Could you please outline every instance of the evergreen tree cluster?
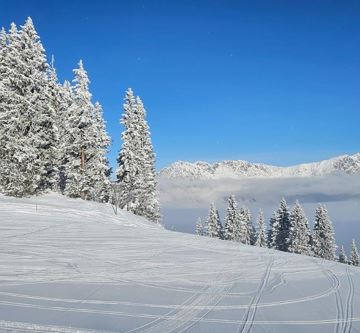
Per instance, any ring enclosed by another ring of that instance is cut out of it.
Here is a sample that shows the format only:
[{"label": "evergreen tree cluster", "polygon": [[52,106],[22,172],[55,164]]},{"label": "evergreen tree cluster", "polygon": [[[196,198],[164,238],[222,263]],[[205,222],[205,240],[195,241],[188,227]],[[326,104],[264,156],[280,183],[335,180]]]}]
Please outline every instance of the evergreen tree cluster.
[{"label": "evergreen tree cluster", "polygon": [[0,32],[0,191],[5,194],[18,197],[34,195],[50,190],[58,191],[70,197],[114,203],[114,189],[120,189],[120,193],[116,193],[116,198],[120,198],[116,205],[156,222],[160,221],[160,211],[156,186],[155,158],[144,106],[140,98],[135,96],[130,88],[126,93],[124,108],[124,114],[121,121],[125,129],[122,135],[123,145],[118,158],[117,182],[116,186],[110,182],[109,177],[111,172],[106,155],[110,142],[106,129],[102,108],[99,102],[93,103],[89,87],[90,81],[81,59],[74,73],[73,82],[65,81],[62,85],[58,80],[53,60],[49,65],[45,51],[32,21],[29,17],[19,29],[13,22],[8,32],[3,28]]},{"label": "evergreen tree cluster", "polygon": [[40,193],[47,190],[59,190],[70,196],[103,201],[108,197],[110,183],[107,176],[108,168],[106,154],[110,141],[106,132],[100,103],[92,104],[89,89],[89,80],[81,60],[78,68],[74,70],[74,86],[67,82],[62,85],[58,81],[55,68],[47,62],[45,51],[31,19],[30,17],[19,29],[13,22],[8,33],[3,29],[1,30],[0,57],[0,188],[3,193],[18,197]]},{"label": "evergreen tree cluster", "polygon": [[219,239],[236,241],[248,245],[255,245],[258,241],[260,246],[266,246],[266,238],[264,221],[262,215],[258,217],[263,220],[258,222],[263,225],[259,236],[254,227],[252,221],[251,213],[248,207],[238,207],[235,196],[229,196],[224,225],[221,222],[220,216],[218,211],[213,203],[210,206],[209,213],[207,218],[204,223],[200,217],[196,225],[196,234],[213,238],[219,238]]},{"label": "evergreen tree cluster", "polygon": [[350,257],[348,258],[345,251],[344,246],[341,246],[340,252],[339,255],[339,262],[355,266],[360,266],[360,256],[356,243],[354,239],[353,238],[351,244]]},{"label": "evergreen tree cluster", "polygon": [[336,246],[333,227],[326,208],[324,205],[320,205],[316,208],[314,220],[314,224],[312,232],[310,230],[308,220],[302,207],[297,200],[290,210],[285,199],[281,199],[279,206],[270,219],[269,224],[269,228],[267,231],[262,210],[260,210],[256,221],[256,229],[253,225],[250,210],[246,207],[239,208],[235,196],[231,195],[228,200],[223,226],[217,210],[214,204],[211,204],[208,217],[204,224],[200,218],[196,225],[196,234],[198,235],[234,241],[249,245],[253,245],[261,247],[266,247],[281,251],[313,256],[329,260],[336,260],[356,266],[360,266],[360,257],[356,245],[355,240],[352,241],[351,256],[348,261],[343,247],[341,248],[338,259],[336,256]]}]

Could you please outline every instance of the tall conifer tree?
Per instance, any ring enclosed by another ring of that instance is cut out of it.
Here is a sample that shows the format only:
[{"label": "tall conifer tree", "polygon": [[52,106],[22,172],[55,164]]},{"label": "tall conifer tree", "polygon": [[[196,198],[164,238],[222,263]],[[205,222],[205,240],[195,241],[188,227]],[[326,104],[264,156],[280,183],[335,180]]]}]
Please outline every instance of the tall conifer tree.
[{"label": "tall conifer tree", "polygon": [[146,119],[146,112],[140,98],[135,96],[132,90],[128,89],[126,93],[124,105],[124,113],[121,119],[124,129],[121,136],[123,143],[118,158],[117,180],[120,185],[122,196],[121,207],[130,211],[138,215],[143,216],[156,223],[160,223],[160,209],[156,185],[155,156],[151,140],[149,128]]},{"label": "tall conifer tree", "polygon": [[239,223],[239,213],[236,200],[234,195],[231,195],[228,199],[228,203],[224,224],[224,238],[227,240],[236,240],[236,233]]},{"label": "tall conifer tree", "polygon": [[102,202],[104,201],[108,201],[110,193],[110,182],[108,176],[109,172],[109,168],[107,156],[107,149],[110,144],[110,138],[106,131],[105,122],[103,116],[103,111],[101,106],[99,102],[95,102],[93,117],[94,125],[95,129],[94,130],[95,137],[94,138],[95,148],[94,146],[95,152],[91,161],[91,166],[93,171],[92,180],[93,184],[92,188],[90,192],[93,200]]},{"label": "tall conifer tree", "polygon": [[312,249],[315,256],[318,257],[329,260],[335,260],[336,245],[334,236],[334,232],[331,221],[328,215],[326,207],[320,204],[315,211],[315,219],[313,232],[312,239]]},{"label": "tall conifer tree", "polygon": [[204,224],[201,218],[199,217],[196,223],[196,226],[195,233],[200,236],[204,236],[206,235],[205,228]]},{"label": "tall conifer tree", "polygon": [[117,160],[118,164],[118,168],[116,174],[121,190],[121,199],[120,208],[123,208],[129,211],[135,212],[137,205],[138,190],[136,188],[136,180],[140,172],[140,167],[138,162],[139,158],[137,150],[139,145],[138,123],[136,115],[136,100],[132,90],[129,88],[126,92],[125,98],[123,106],[124,112],[120,121],[124,128],[124,130],[121,135],[123,143]]},{"label": "tall conifer tree", "polygon": [[44,49],[34,27],[32,20],[29,17],[18,32],[15,24],[11,25],[6,51],[1,61],[0,78],[1,85],[0,90],[0,113],[1,125],[0,136],[1,140],[0,155],[4,161],[0,173],[0,177],[3,190],[6,194],[18,196],[33,194],[48,188],[53,184],[56,173],[56,163],[52,157],[56,148],[57,129],[55,125],[55,111],[48,99],[49,87],[48,67]]},{"label": "tall conifer tree", "polygon": [[136,99],[136,108],[139,124],[139,135],[140,139],[139,154],[140,172],[137,181],[140,189],[139,198],[139,204],[136,211],[137,214],[145,217],[154,222],[159,223],[161,218],[160,213],[160,206],[158,197],[156,176],[155,163],[155,155],[151,139],[150,130],[146,118],[146,112],[143,103],[139,96]]},{"label": "tall conifer tree", "polygon": [[106,161],[106,150],[109,144],[109,139],[105,130],[105,125],[100,104],[93,105],[91,99],[91,94],[89,90],[90,81],[80,59],[79,68],[74,70],[75,76],[74,82],[75,84],[72,95],[73,100],[68,111],[68,117],[66,121],[67,135],[66,149],[65,182],[65,193],[71,197],[80,197],[84,199],[102,201],[107,198],[109,189],[109,181],[107,177],[108,169]]},{"label": "tall conifer tree", "polygon": [[348,263],[348,259],[345,252],[344,246],[341,246],[340,252],[339,255],[339,261],[340,263],[344,263],[346,264]]},{"label": "tall conifer tree", "polygon": [[270,221],[270,227],[268,237],[269,247],[286,252],[289,248],[290,226],[290,216],[288,207],[285,198],[282,198],[279,207],[272,217]]},{"label": "tall conifer tree", "polygon": [[263,213],[261,209],[259,212],[259,214],[257,220],[257,229],[255,245],[261,247],[267,247],[267,241],[266,236],[265,223]]},{"label": "tall conifer tree", "polygon": [[307,255],[311,255],[310,232],[308,222],[305,213],[303,209],[298,201],[296,201],[294,206],[290,214],[290,225],[288,247],[288,251],[290,252]]},{"label": "tall conifer tree", "polygon": [[213,203],[210,206],[209,214],[207,222],[208,234],[209,237],[223,239],[223,232],[221,223],[218,211]]},{"label": "tall conifer tree", "polygon": [[240,240],[243,244],[250,245],[254,243],[254,227],[253,229],[251,214],[249,208],[245,206],[240,209]]},{"label": "tall conifer tree", "polygon": [[351,265],[358,266],[360,266],[360,257],[354,238],[352,241],[351,248],[351,252],[350,261]]}]

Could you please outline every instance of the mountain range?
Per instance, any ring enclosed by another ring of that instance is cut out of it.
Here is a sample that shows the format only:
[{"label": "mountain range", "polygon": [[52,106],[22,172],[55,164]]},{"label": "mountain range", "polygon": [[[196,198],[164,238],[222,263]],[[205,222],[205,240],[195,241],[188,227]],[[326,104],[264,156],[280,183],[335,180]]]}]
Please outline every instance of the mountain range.
[{"label": "mountain range", "polygon": [[356,174],[360,172],[360,152],[353,155],[344,155],[325,160],[319,162],[307,163],[287,167],[283,167],[257,163],[253,163],[241,160],[227,160],[214,163],[213,164],[201,161],[191,162],[178,161],[163,169],[159,172],[159,177],[163,179],[177,179],[198,180],[234,178],[232,179],[247,178],[270,178],[293,177],[304,177],[323,176],[336,173]]}]

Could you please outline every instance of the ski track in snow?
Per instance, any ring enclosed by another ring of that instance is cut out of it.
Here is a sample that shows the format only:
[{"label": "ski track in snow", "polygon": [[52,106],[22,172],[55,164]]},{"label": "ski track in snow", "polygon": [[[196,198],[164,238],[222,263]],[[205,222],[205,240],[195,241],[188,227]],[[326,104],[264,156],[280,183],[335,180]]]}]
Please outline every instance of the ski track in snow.
[{"label": "ski track in snow", "polygon": [[253,325],[256,312],[262,293],[263,293],[268,282],[269,277],[273,263],[274,259],[271,257],[267,265],[264,273],[259,285],[259,288],[256,294],[251,300],[251,301],[247,310],[244,317],[244,323],[239,327],[238,332],[239,333],[246,333],[251,332],[251,328]]},{"label": "ski track in snow", "polygon": [[344,328],[343,332],[346,333],[350,333],[352,328],[352,321],[348,318],[352,318],[354,310],[353,306],[354,306],[353,302],[354,298],[354,284],[350,270],[347,267],[347,277],[349,286],[349,290],[347,295],[346,306],[346,321],[344,324]]},{"label": "ski track in snow", "polygon": [[51,332],[74,333],[116,332],[129,333],[186,333],[203,332],[256,333],[262,332],[287,333],[296,328],[296,332],[321,332],[348,333],[360,331],[360,297],[358,291],[360,284],[360,269],[332,262],[222,241],[167,231],[144,220],[122,211],[115,217],[111,206],[69,199],[52,194],[41,197],[24,199],[17,199],[0,196],[0,332]]},{"label": "ski track in snow", "polygon": [[333,331],[336,333],[347,333],[351,332],[352,326],[352,322],[351,318],[353,318],[354,306],[353,302],[355,293],[354,288],[354,284],[350,270],[347,266],[346,269],[346,278],[348,286],[348,290],[346,295],[346,299],[345,303],[340,292],[340,288],[342,285],[339,279],[334,272],[330,269],[323,269],[324,274],[326,275],[329,280],[334,282],[336,290],[334,294],[335,296],[337,317],[337,321]]}]

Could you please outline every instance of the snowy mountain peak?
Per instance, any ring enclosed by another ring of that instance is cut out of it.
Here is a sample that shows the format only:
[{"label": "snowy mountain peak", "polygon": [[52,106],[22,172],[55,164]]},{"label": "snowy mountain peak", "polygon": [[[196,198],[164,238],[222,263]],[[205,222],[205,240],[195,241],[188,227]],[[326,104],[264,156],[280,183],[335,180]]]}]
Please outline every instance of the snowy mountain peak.
[{"label": "snowy mountain peak", "polygon": [[308,163],[287,167],[281,167],[257,163],[253,163],[241,160],[226,160],[212,164],[205,162],[199,161],[192,163],[190,162],[178,161],[161,170],[159,174],[161,178],[170,179],[207,179],[236,178],[265,177],[269,178],[292,177],[303,177],[322,176],[334,173],[341,172],[348,174],[353,174],[360,173],[360,153],[352,155],[344,155],[327,160],[312,163]]}]

